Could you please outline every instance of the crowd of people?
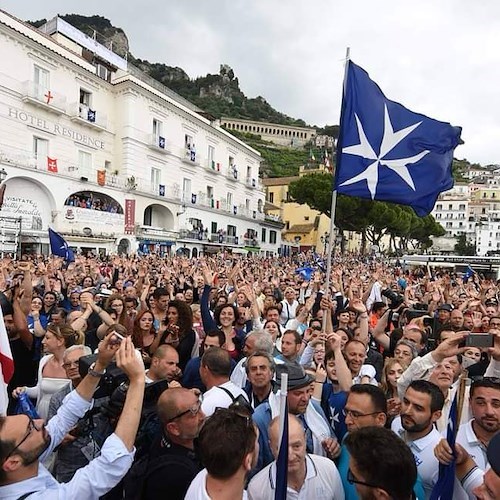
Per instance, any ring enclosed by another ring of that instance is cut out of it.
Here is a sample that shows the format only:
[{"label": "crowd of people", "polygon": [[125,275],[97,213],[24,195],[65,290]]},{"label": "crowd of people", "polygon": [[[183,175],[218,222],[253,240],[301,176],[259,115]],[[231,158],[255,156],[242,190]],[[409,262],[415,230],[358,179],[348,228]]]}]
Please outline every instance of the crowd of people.
[{"label": "crowd of people", "polygon": [[[286,380],[288,412],[287,499],[427,499],[441,487],[440,466],[455,462],[454,485],[447,484],[444,498],[500,499],[500,283],[481,275],[462,276],[449,270],[421,268],[405,269],[399,263],[351,254],[334,256],[328,290],[323,264],[306,277],[300,270],[314,261],[312,254],[300,254],[289,257],[236,256],[224,252],[210,257],[113,256],[102,258],[79,256],[70,264],[57,257],[27,257],[22,260],[2,259],[0,274],[2,317],[14,362],[14,373],[7,384],[0,370],[0,499],[70,498],[139,499],[274,499],[279,484],[277,459],[280,440],[280,394]],[[447,440],[448,424],[458,418],[455,445]],[[0,350],[2,368],[7,363]],[[24,401],[32,401],[28,413]]]}]

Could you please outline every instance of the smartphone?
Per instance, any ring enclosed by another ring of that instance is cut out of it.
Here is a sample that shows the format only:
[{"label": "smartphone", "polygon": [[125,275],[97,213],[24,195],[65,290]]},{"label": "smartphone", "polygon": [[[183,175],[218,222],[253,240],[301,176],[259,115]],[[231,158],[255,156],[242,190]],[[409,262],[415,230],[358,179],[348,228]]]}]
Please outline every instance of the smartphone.
[{"label": "smartphone", "polygon": [[494,338],[492,334],[486,333],[472,333],[466,337],[464,347],[490,348],[494,346]]},{"label": "smartphone", "polygon": [[125,337],[115,331],[112,333],[113,337],[115,337],[110,339],[110,344],[115,345],[119,345],[125,338]]}]

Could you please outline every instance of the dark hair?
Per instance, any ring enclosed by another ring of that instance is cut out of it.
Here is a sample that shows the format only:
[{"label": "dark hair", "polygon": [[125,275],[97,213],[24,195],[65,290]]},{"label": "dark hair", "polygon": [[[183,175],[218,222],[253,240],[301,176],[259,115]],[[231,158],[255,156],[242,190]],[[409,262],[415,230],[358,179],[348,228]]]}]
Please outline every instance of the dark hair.
[{"label": "dark hair", "polygon": [[157,287],[153,293],[153,296],[157,301],[160,297],[165,296],[170,297],[170,295],[168,291],[164,288],[163,287],[159,287],[158,289]]},{"label": "dark hair", "polygon": [[56,307],[51,310],[51,315],[57,314],[61,315],[61,318],[65,321],[67,317],[67,312],[64,308],[60,307]]},{"label": "dark hair", "polygon": [[350,393],[359,394],[365,394],[369,396],[371,400],[374,412],[378,412],[383,413],[387,415],[387,401],[383,390],[376,386],[369,384],[354,384],[350,389]]},{"label": "dark hair", "polygon": [[152,317],[153,321],[152,321],[149,333],[156,336],[156,331],[154,325],[155,318],[153,312],[149,309],[142,309],[136,316],[133,323],[132,340],[133,343],[136,348],[141,349],[144,347],[143,338],[144,334],[140,328],[140,321],[142,317],[146,314],[150,314]]},{"label": "dark hair", "polygon": [[295,344],[299,345],[300,344],[302,343],[302,339],[301,335],[295,330],[290,329],[286,330],[285,330],[282,337],[284,337],[284,335],[289,334],[293,335]]},{"label": "dark hair", "polygon": [[277,305],[269,305],[264,311],[264,317],[266,317],[269,310],[275,310],[279,313],[277,314],[281,314],[281,308]]},{"label": "dark hair", "polygon": [[[245,416],[238,411],[219,407],[212,416],[207,419],[200,432],[199,439],[199,445],[202,462],[209,474],[216,478],[223,479],[229,478],[236,473],[241,466],[246,455],[254,451],[257,435],[251,416]],[[215,350],[211,348],[208,352]]]},{"label": "dark hair", "polygon": [[340,314],[345,313],[349,313],[350,311],[349,309],[343,308],[345,309],[341,309],[336,312],[335,317],[338,318]]},{"label": "dark hair", "polygon": [[470,391],[470,398],[474,397],[474,392],[478,389],[483,387],[486,388],[491,388],[496,390],[500,390],[500,378],[492,377],[482,377],[484,378],[477,379],[471,384]]},{"label": "dark hair", "polygon": [[232,308],[234,315],[235,318],[233,324],[237,322],[239,318],[239,312],[237,307],[232,304],[227,303],[219,305],[215,308],[214,313],[214,321],[215,319],[217,325],[220,325],[220,317],[222,310],[228,308]]},{"label": "dark hair", "polygon": [[127,317],[126,309],[125,304],[125,300],[123,296],[119,294],[116,293],[111,295],[106,299],[104,307],[106,310],[110,309],[114,309],[110,306],[114,301],[118,301],[118,300],[122,302],[123,308],[121,315],[117,317],[117,321],[121,324],[125,324]]},{"label": "dark hair", "polygon": [[411,382],[407,390],[410,388],[416,391],[421,393],[428,394],[431,399],[431,403],[430,408],[432,414],[436,411],[442,410],[445,400],[444,396],[442,392],[437,385],[429,381],[425,380],[418,379]]},{"label": "dark hair", "polygon": [[350,455],[363,475],[363,481],[387,492],[393,500],[406,500],[411,497],[413,488],[417,478],[417,468],[413,454],[406,444],[391,430],[381,427],[365,427],[348,434],[345,439],[345,444]]},{"label": "dark hair", "polygon": [[373,303],[371,310],[374,314],[375,313],[382,309],[386,307],[386,303],[377,301]]},{"label": "dark hair", "polygon": [[226,341],[225,335],[223,331],[216,329],[218,330],[213,330],[206,332],[205,337],[205,338],[202,342],[200,348],[200,353],[201,357],[204,353],[205,349],[205,339],[208,337],[214,337],[218,338],[219,346],[220,347],[222,347]]},{"label": "dark hair", "polygon": [[208,349],[203,355],[201,359],[201,365],[208,368],[212,374],[219,376],[229,377],[231,373],[231,358],[227,350],[221,348],[213,347],[215,348]]},{"label": "dark hair", "polygon": [[170,307],[176,308],[178,315],[177,327],[179,327],[179,339],[181,339],[191,332],[193,327],[193,315],[191,307],[184,301],[178,300],[173,300],[168,303],[167,312]]}]

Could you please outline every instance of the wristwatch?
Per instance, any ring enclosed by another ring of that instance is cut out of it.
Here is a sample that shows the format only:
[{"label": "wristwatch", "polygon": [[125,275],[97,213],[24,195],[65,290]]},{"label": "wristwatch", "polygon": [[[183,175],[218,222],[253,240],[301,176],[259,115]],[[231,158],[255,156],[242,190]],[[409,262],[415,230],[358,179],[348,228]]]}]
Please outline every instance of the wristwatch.
[{"label": "wristwatch", "polygon": [[95,364],[96,364],[95,362],[90,365],[88,372],[89,375],[95,377],[101,377],[105,375],[106,371],[106,369],[105,369],[101,372],[94,370]]}]

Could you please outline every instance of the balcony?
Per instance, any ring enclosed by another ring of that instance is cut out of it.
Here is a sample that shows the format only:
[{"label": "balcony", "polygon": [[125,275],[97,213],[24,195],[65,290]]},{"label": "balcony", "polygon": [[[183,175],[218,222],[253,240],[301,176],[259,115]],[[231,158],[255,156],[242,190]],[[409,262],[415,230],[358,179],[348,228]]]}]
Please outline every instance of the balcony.
[{"label": "balcony", "polygon": [[175,231],[163,228],[144,225],[136,225],[135,230],[135,235],[139,237],[146,238],[160,238],[166,240],[176,240],[178,233]]},{"label": "balcony", "polygon": [[198,156],[195,147],[193,146],[186,145],[186,146],[180,149],[180,153],[179,154],[181,158],[184,163],[193,166],[197,166],[199,165]]},{"label": "balcony", "polygon": [[237,245],[239,244],[239,240],[238,236],[227,236],[226,234],[216,233],[212,233],[210,236],[210,241],[213,243],[228,244],[233,245]]},{"label": "balcony", "polygon": [[84,104],[78,103],[73,103],[71,106],[71,115],[70,119],[75,122],[98,131],[105,131],[107,128],[107,116],[103,113],[98,110],[91,109],[91,108]]},{"label": "balcony", "polygon": [[205,168],[210,171],[214,173],[221,174],[221,164],[212,160],[210,160],[208,159],[205,164]]},{"label": "balcony", "polygon": [[169,153],[167,146],[165,137],[154,134],[149,134],[146,139],[149,148],[155,151],[165,154]]},{"label": "balcony", "polygon": [[200,241],[208,241],[208,233],[204,231],[192,230],[181,229],[179,233],[179,239],[193,240]]},{"label": "balcony", "polygon": [[246,180],[246,186],[252,188],[256,188],[257,186],[257,182],[255,178],[247,177]]},{"label": "balcony", "polygon": [[22,100],[33,105],[55,114],[60,115],[66,113],[67,104],[65,96],[59,93],[57,93],[38,84],[33,81],[27,81],[23,83]]},{"label": "balcony", "polygon": [[257,237],[253,237],[255,238],[244,238],[243,242],[244,244],[244,246],[252,247],[256,247],[260,246],[260,243]]},{"label": "balcony", "polygon": [[238,173],[237,166],[235,165],[230,165],[226,173],[226,176],[228,179],[236,182],[238,179]]}]

